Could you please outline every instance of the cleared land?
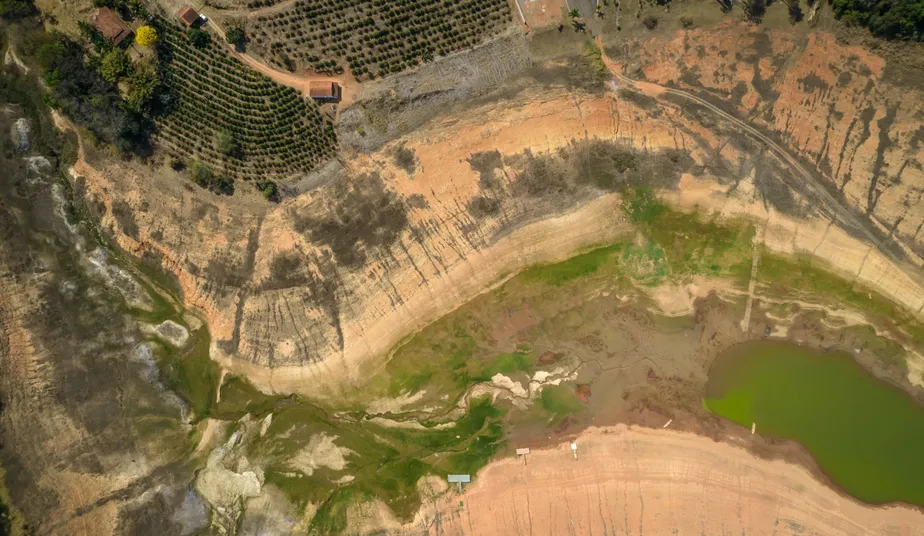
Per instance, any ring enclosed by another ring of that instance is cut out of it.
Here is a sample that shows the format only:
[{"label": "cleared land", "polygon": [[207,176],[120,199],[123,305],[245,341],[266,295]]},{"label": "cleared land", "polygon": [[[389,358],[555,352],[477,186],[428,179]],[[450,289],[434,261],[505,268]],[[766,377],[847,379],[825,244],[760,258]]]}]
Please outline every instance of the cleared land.
[{"label": "cleared land", "polygon": [[427,534],[467,534],[480,536],[539,533],[570,534],[731,534],[919,535],[924,534],[924,513],[907,508],[865,506],[837,494],[800,467],[785,462],[763,460],[736,446],[687,433],[620,426],[613,428],[593,429],[577,437],[579,457],[575,462],[566,443],[552,449],[531,451],[526,465],[512,457],[487,466],[461,497],[452,492],[434,505],[416,523],[404,527],[404,534],[418,534],[425,525]]}]

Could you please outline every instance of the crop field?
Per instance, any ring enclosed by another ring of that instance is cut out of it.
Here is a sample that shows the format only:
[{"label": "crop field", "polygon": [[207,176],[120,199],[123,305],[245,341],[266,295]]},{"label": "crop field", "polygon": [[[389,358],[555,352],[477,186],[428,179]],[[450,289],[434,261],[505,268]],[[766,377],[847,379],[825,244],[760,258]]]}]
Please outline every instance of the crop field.
[{"label": "crop field", "polygon": [[273,64],[293,71],[298,66],[320,72],[342,72],[346,67],[358,79],[366,79],[400,71],[458,50],[474,47],[486,38],[499,32],[513,19],[507,0],[360,0],[353,2],[338,0],[298,0],[289,7],[270,15],[259,16],[251,27],[251,46]]},{"label": "crop field", "polygon": [[[335,152],[336,138],[332,124],[322,116],[316,104],[293,89],[279,85],[263,75],[252,70],[226,52],[216,38],[203,48],[195,48],[178,26],[161,20],[162,33],[161,58],[164,78],[176,102],[175,109],[159,121],[158,140],[173,156],[207,165],[216,173],[230,178],[263,180],[268,177],[282,177],[309,171]],[[215,142],[220,135],[233,141],[233,150],[222,150]]]}]

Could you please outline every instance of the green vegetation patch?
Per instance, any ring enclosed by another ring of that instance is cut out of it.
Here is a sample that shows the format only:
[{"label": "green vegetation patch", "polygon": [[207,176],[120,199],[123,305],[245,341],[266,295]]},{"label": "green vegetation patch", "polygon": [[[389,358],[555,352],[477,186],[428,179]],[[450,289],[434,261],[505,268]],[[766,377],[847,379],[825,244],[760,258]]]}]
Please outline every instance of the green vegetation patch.
[{"label": "green vegetation patch", "polygon": [[540,396],[540,402],[543,409],[550,414],[554,416],[559,416],[581,411],[584,407],[574,390],[574,386],[569,384],[564,385],[558,385],[548,386],[543,389]]},{"label": "green vegetation patch", "polygon": [[273,411],[275,404],[286,397],[275,395],[267,395],[256,388],[244,377],[230,375],[225,377],[220,390],[220,401],[211,413],[212,417],[225,420],[238,420],[246,414],[258,419]]},{"label": "green vegetation patch", "polygon": [[211,360],[209,353],[210,337],[206,327],[191,334],[192,345],[190,349],[182,352],[166,347],[161,354],[160,363],[161,375],[168,387],[177,392],[190,406],[195,415],[195,421],[208,417],[215,402],[220,376],[220,370],[217,364]]},{"label": "green vegetation patch", "polygon": [[[522,282],[527,283],[539,282],[556,286],[560,286],[571,281],[596,274],[603,266],[609,262],[614,254],[622,251],[624,245],[618,244],[597,248],[586,253],[575,256],[565,261],[558,263],[534,266],[525,270],[518,275],[518,279]],[[611,267],[616,263],[610,263]]]},{"label": "green vegetation patch", "polygon": [[497,374],[502,374],[506,375],[515,372],[528,372],[532,370],[538,357],[534,354],[526,351],[518,351],[511,353],[502,353],[497,355],[490,359],[485,360],[475,359],[473,363],[469,364],[470,380],[475,381],[487,381]]},{"label": "green vegetation patch", "polygon": [[[467,413],[451,427],[423,429],[388,427],[364,421],[353,422],[332,417],[322,409],[291,397],[277,403],[273,421],[265,437],[257,438],[250,447],[252,458],[274,460],[266,469],[266,481],[282,490],[294,503],[303,506],[310,502],[320,507],[312,523],[312,530],[319,533],[335,533],[345,526],[346,508],[350,503],[375,498],[383,501],[402,519],[409,519],[421,507],[416,485],[420,478],[428,474],[444,475],[459,472],[473,473],[485,465],[502,444],[504,432],[502,421],[504,411],[493,406],[490,398],[472,399]],[[300,473],[290,462],[303,449],[308,448],[322,434],[333,440],[334,445],[349,451],[341,451],[347,464],[341,472],[322,465],[308,475]],[[345,474],[355,477],[349,483],[335,484]]]},{"label": "green vegetation patch", "polygon": [[708,217],[700,212],[686,213],[670,209],[649,190],[640,189],[626,192],[626,212],[630,219],[642,229],[650,240],[662,248],[671,272],[676,278],[691,275],[726,276],[743,282],[749,279],[753,255],[753,241],[755,230],[754,225],[743,220],[719,220],[716,216]]},{"label": "green vegetation patch", "polygon": [[718,360],[711,373],[705,403],[709,410],[747,427],[756,422],[758,432],[766,436],[797,440],[809,450],[826,473],[849,493],[866,502],[879,503],[902,501],[924,506],[924,459],[920,454],[924,449],[924,409],[905,392],[873,377],[849,355],[842,353],[825,353],[787,343],[758,341],[740,345]]},{"label": "green vegetation patch", "polygon": [[857,283],[852,283],[812,262],[811,257],[802,257],[793,259],[765,252],[761,256],[758,274],[758,281],[770,284],[774,291],[784,295],[795,290],[819,296],[831,297],[856,310],[871,314],[877,323],[890,328],[895,328],[911,337],[903,337],[907,342],[924,341],[924,326],[907,310],[877,292]]},{"label": "green vegetation patch", "polygon": [[657,285],[666,279],[670,273],[670,267],[666,258],[664,249],[651,241],[641,246],[632,244],[625,247],[620,261],[625,273],[635,281],[644,285]]}]

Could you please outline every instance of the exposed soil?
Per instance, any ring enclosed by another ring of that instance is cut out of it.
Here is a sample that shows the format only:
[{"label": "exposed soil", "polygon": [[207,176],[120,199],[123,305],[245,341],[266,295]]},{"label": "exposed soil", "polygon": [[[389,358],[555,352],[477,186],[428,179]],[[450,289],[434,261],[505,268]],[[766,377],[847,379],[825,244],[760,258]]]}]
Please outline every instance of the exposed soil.
[{"label": "exposed soil", "polygon": [[[206,311],[216,342],[213,356],[229,369],[248,374],[265,389],[309,391],[307,378],[323,378],[324,391],[309,389],[315,397],[335,393],[402,337],[460,305],[499,277],[531,262],[551,260],[623,232],[617,197],[599,196],[602,191],[637,185],[666,187],[669,200],[683,207],[700,206],[765,222],[761,238],[773,250],[811,254],[918,312],[924,304],[922,285],[880,252],[830,222],[834,213],[818,203],[814,195],[786,182],[793,173],[780,160],[767,157],[764,149],[718,116],[703,125],[710,111],[689,112],[654,89],[646,100],[620,98],[626,91],[604,93],[563,86],[525,89],[515,85],[472,104],[470,113],[450,113],[377,152],[346,161],[341,183],[376,174],[396,201],[383,204],[386,213],[406,214],[406,226],[385,225],[383,235],[327,234],[350,238],[333,243],[298,222],[325,205],[331,213],[356,214],[343,186],[330,185],[289,200],[281,208],[256,211],[237,201],[219,204],[214,197],[186,201],[190,194],[159,195],[160,205],[133,214],[140,241],[123,231],[117,236],[124,249],[136,252],[159,251],[165,269],[175,273],[189,304]],[[395,90],[401,106],[386,114],[384,132],[409,119],[412,109],[432,118],[408,98],[421,94],[423,81],[436,82],[436,70],[464,60],[461,56],[425,66],[418,72],[380,83]],[[116,194],[135,208],[154,186],[135,171],[108,165],[102,179],[87,182],[87,195],[104,200]],[[395,164],[394,151],[399,147],[414,154],[413,176]],[[174,215],[202,212],[196,233],[187,233]],[[820,54],[831,44],[820,36],[800,54]],[[300,270],[280,270],[279,257],[303,259]],[[727,23],[714,32],[730,28],[749,36],[752,30]],[[370,214],[356,222],[375,222],[382,214]],[[251,288],[276,288],[272,293],[252,293]],[[370,103],[384,94],[384,89],[369,93]]]},{"label": "exposed soil", "polygon": [[838,495],[803,468],[784,461],[770,461],[756,457],[740,446],[748,440],[721,442],[689,433],[622,426],[595,428],[576,437],[577,460],[566,442],[554,448],[530,451],[526,463],[512,456],[487,466],[461,496],[452,491],[426,507],[414,522],[388,534],[424,534],[463,533],[476,535],[528,533],[532,530],[556,534],[647,533],[660,534],[679,533],[816,534],[847,535],[882,534],[924,534],[924,513],[904,507],[870,507]]}]

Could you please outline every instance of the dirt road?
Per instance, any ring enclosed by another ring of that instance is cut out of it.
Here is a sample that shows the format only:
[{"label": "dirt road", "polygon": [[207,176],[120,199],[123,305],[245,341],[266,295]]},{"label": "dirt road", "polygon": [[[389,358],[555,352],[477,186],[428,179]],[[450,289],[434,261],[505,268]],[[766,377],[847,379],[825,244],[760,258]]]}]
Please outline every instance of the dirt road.
[{"label": "dirt road", "polygon": [[815,174],[802,165],[800,161],[772,139],[753,127],[705,100],[688,92],[658,85],[650,82],[639,82],[627,77],[621,73],[622,68],[603,53],[603,59],[623,88],[642,93],[651,97],[664,99],[665,94],[678,97],[705,108],[743,131],[765,145],[776,159],[796,172],[803,180],[804,187],[830,211],[829,216],[834,222],[860,233],[869,243],[875,245],[880,252],[916,280],[920,280],[920,274],[915,270],[906,268],[904,259],[899,258],[892,246],[897,244],[919,268],[924,262],[896,237],[892,236],[891,242],[884,240],[871,231],[869,222],[865,221],[843,206],[818,179]]},{"label": "dirt road", "polygon": [[[352,75],[345,73],[340,75],[330,74],[297,74],[280,71],[246,53],[239,52],[228,44],[231,54],[255,70],[265,75],[277,83],[300,91],[307,96],[310,83],[318,81],[335,81],[341,86],[341,100],[338,106],[338,113],[354,103],[362,97],[362,83],[358,82]],[[210,15],[208,25],[213,29],[224,39],[224,31]]]},{"label": "dirt road", "polygon": [[841,496],[798,466],[780,461],[767,461],[754,456],[741,447],[682,432],[621,426],[593,429],[577,438],[578,460],[573,460],[567,442],[550,450],[533,450],[526,464],[512,457],[490,464],[460,496],[452,490],[411,525],[404,527],[405,533],[488,535],[537,534],[727,534],[924,535],[924,513],[907,507],[870,507]]}]

